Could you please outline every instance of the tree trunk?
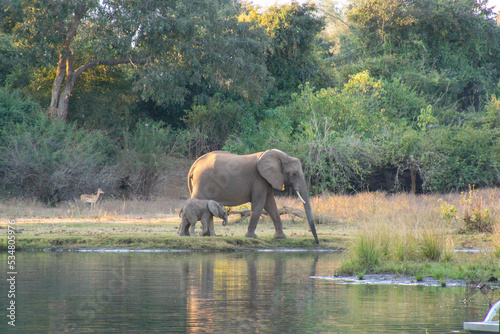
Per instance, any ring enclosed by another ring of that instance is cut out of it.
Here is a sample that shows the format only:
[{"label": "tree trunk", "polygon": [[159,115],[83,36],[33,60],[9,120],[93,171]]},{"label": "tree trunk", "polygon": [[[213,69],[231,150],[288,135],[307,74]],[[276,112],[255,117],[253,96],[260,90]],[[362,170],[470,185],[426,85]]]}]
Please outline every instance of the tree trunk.
[{"label": "tree trunk", "polygon": [[66,120],[68,115],[70,97],[76,81],[77,77],[75,74],[71,74],[73,75],[68,76],[65,84],[61,94],[60,94],[58,106],[57,111],[57,117],[62,120]]},{"label": "tree trunk", "polygon": [[410,193],[412,194],[416,194],[416,179],[417,175],[416,174],[416,170],[413,168],[410,169],[411,181],[411,188]]},{"label": "tree trunk", "polygon": [[57,69],[56,76],[53,84],[52,91],[51,101],[48,112],[51,119],[55,119],[57,115],[57,111],[59,103],[59,93],[65,78],[65,66],[66,58],[61,53]]},{"label": "tree trunk", "polygon": [[69,62],[71,62],[72,67],[72,52],[70,47],[76,35],[78,28],[83,17],[86,13],[88,9],[87,5],[77,6],[72,22],[66,33],[66,38],[64,43],[61,48],[60,57],[52,90],[51,103],[49,107],[49,115],[52,120],[58,118],[65,120],[67,115],[67,109],[66,114],[63,118],[59,117],[60,94],[61,88],[67,74]]},{"label": "tree trunk", "polygon": [[81,66],[75,71],[73,64],[73,54],[71,49],[71,45],[76,35],[77,31],[82,19],[89,9],[85,4],[77,8],[70,26],[65,32],[66,38],[64,43],[61,48],[57,70],[52,89],[51,101],[48,111],[50,119],[59,119],[65,121],[68,115],[69,103],[72,92],[77,79],[82,73],[90,68],[101,65],[108,66],[123,64],[127,64],[144,65],[154,60],[153,58],[139,59],[128,58],[109,60],[93,60]]},{"label": "tree trunk", "polygon": [[[59,76],[60,63],[58,67],[58,75],[56,75],[56,79],[53,86],[51,104],[49,110],[49,112],[51,119],[59,119],[65,121],[68,115],[69,103],[72,92],[77,79],[81,74],[90,68],[101,65],[106,66],[111,66],[125,64],[143,65],[153,61],[155,58],[137,59],[132,58],[109,60],[97,60],[91,61],[78,68],[75,72],[73,69],[73,60],[71,52],[66,58],[67,65],[65,71],[63,66],[62,74]],[[64,81],[64,85],[61,93],[62,81]]]}]

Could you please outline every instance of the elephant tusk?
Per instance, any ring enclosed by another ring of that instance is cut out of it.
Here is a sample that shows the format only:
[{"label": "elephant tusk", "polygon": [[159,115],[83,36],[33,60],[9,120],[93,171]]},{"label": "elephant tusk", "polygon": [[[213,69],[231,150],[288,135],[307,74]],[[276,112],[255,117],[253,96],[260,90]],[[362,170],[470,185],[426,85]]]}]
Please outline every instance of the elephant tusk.
[{"label": "elephant tusk", "polygon": [[306,203],[300,194],[299,190],[298,192],[297,190],[297,194],[301,201],[305,204]]}]

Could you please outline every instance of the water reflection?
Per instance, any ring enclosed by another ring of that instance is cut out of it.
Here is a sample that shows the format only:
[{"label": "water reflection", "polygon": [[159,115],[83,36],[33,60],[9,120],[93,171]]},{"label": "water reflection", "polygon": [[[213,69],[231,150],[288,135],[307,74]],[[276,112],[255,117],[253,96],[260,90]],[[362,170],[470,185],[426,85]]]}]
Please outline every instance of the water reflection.
[{"label": "water reflection", "polygon": [[[188,333],[209,332],[217,332],[225,328],[229,332],[242,331],[272,331],[288,332],[297,326],[297,313],[308,304],[314,294],[313,283],[308,277],[316,273],[319,255],[314,256],[274,254],[273,256],[268,254],[249,253],[217,256],[210,256],[185,262],[183,266],[183,274],[181,280],[187,283],[188,304],[186,310]],[[335,255],[323,259],[331,266],[339,256]],[[325,272],[328,266],[325,262]]]},{"label": "water reflection", "polygon": [[[465,288],[440,288],[396,286],[345,285],[309,277],[331,274],[338,265],[341,256],[336,253],[247,253],[19,253],[18,293],[16,297],[18,322],[16,328],[7,328],[6,320],[0,323],[0,333],[129,333],[367,333],[441,333],[462,329],[462,321],[483,319],[488,306],[480,299],[464,304]],[[6,272],[6,258],[2,253],[1,271]],[[2,282],[0,294],[6,296],[6,286]],[[5,311],[6,301],[2,296],[1,306]]]}]

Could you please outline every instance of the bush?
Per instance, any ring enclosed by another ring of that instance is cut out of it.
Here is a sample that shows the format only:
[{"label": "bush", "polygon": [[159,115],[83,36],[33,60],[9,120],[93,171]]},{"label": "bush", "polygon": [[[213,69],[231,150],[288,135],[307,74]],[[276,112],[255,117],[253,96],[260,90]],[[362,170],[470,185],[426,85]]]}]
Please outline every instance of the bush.
[{"label": "bush", "polygon": [[230,99],[226,99],[220,94],[210,98],[206,104],[194,105],[190,110],[186,111],[186,115],[184,119],[190,133],[193,142],[191,146],[193,150],[192,155],[196,157],[208,152],[222,149],[230,135],[240,132],[246,126],[245,123],[254,123],[252,111],[249,106]]},{"label": "bush", "polygon": [[18,91],[11,92],[3,88],[0,88],[0,138],[6,135],[7,132],[11,131],[11,127],[17,124],[23,123],[32,124],[35,120],[41,109],[39,105],[28,99],[23,99]]},{"label": "bush", "polygon": [[125,132],[123,136],[124,148],[119,152],[117,166],[117,177],[119,181],[118,187],[122,194],[127,196],[131,195],[145,198],[149,198],[156,190],[156,188],[162,179],[164,172],[168,167],[166,160],[167,155],[181,156],[185,155],[189,150],[189,145],[190,141],[189,134],[185,131],[173,131],[170,126],[164,126],[163,122],[143,121],[136,124],[135,128],[129,132]]},{"label": "bush", "polygon": [[328,141],[316,141],[311,138],[305,139],[299,146],[304,148],[304,152],[299,156],[303,159],[305,173],[309,176],[311,187],[316,193],[320,193],[324,191],[333,191],[337,193],[345,193],[352,192],[356,190],[367,190],[374,170],[376,165],[380,163],[380,149],[370,139],[363,139],[351,134],[346,134],[342,136],[335,137]]},{"label": "bush", "polygon": [[381,87],[381,83],[371,79],[367,72],[362,72],[352,77],[342,91],[331,89],[324,89],[314,92],[307,84],[303,89],[300,95],[294,97],[294,102],[287,107],[284,114],[293,115],[294,119],[282,123],[287,125],[291,133],[285,138],[293,136],[296,142],[290,145],[298,157],[303,160],[305,173],[310,176],[311,185],[315,192],[321,192],[326,190],[344,193],[356,190],[366,190],[370,183],[369,179],[380,163],[381,153],[380,148],[373,139],[386,125],[387,120],[379,106],[382,96],[385,94]]},{"label": "bush", "polygon": [[482,198],[478,195],[478,191],[474,189],[474,187],[469,186],[469,191],[461,193],[461,197],[460,204],[464,206],[463,215],[462,219],[465,225],[464,232],[467,233],[493,233],[495,224],[495,221],[489,208],[485,208],[483,204]]},{"label": "bush", "polygon": [[424,181],[423,187],[425,191],[438,192],[459,191],[465,189],[471,184],[477,187],[494,187],[500,185],[500,132],[496,129],[481,129],[469,126],[438,129],[428,132],[422,144],[422,150],[425,154],[422,158],[422,177]]},{"label": "bush", "polygon": [[3,189],[12,195],[22,197],[34,197],[47,204],[53,205],[63,200],[69,199],[83,192],[92,191],[100,187],[105,189],[116,182],[108,165],[109,159],[113,156],[114,148],[111,142],[99,131],[89,132],[79,129],[74,125],[63,123],[59,121],[50,121],[43,115],[39,114],[34,124],[23,123],[12,125],[9,132],[4,135],[4,143],[0,148],[0,169]]}]

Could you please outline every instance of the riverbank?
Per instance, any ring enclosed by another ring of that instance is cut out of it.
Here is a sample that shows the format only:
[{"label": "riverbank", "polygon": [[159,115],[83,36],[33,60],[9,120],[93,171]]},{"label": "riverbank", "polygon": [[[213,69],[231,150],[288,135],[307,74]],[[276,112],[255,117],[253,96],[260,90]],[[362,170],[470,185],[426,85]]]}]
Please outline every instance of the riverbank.
[{"label": "riverbank", "polygon": [[[352,196],[326,195],[311,198],[313,213],[319,219],[315,222],[320,244],[315,243],[305,220],[289,214],[282,215],[284,231],[289,238],[282,240],[273,239],[274,227],[270,219],[263,215],[256,231],[258,239],[244,238],[249,223],[235,214],[230,215],[228,226],[222,226],[220,219],[214,220],[217,237],[179,237],[177,231],[180,221],[177,213],[185,199],[168,197],[149,200],[119,200],[105,197],[94,209],[75,201],[70,201],[51,208],[37,202],[14,200],[0,203],[0,250],[8,250],[7,233],[15,235],[16,251],[63,250],[101,250],[105,249],[152,250],[243,251],[264,249],[319,250],[345,250],[341,267],[335,270],[338,275],[363,276],[367,274],[393,273],[404,274],[417,278],[426,276],[463,278],[488,277],[500,278],[500,231],[498,219],[500,212],[500,189],[487,189],[457,194],[415,196],[407,194],[362,193]],[[278,207],[302,208],[298,198],[277,197]],[[455,249],[477,249],[477,254],[464,257],[455,253]],[[249,205],[236,208],[241,212]],[[331,217],[325,220],[318,217]]]},{"label": "riverbank", "polygon": [[[181,219],[174,216],[160,218],[101,217],[95,218],[34,218],[0,219],[0,251],[6,251],[9,221],[16,238],[16,249],[28,251],[48,250],[109,249],[155,249],[221,251],[232,251],[258,249],[280,249],[345,250],[351,245],[357,236],[354,228],[345,222],[335,226],[316,224],[320,241],[319,245],[315,243],[307,227],[307,222],[300,219],[286,219],[283,223],[287,239],[281,240],[273,238],[274,228],[270,219],[261,219],[257,229],[258,239],[244,238],[248,222],[231,223],[231,219],[227,226],[222,226],[220,221],[215,221],[217,237],[181,237],[176,233]],[[472,249],[481,250],[494,248],[495,236],[487,234],[476,234],[472,235],[456,234],[448,236],[459,249]],[[201,228],[199,222],[196,228]]]},{"label": "riverbank", "polygon": [[[424,195],[416,196],[407,194],[361,193],[353,196],[337,195],[325,195],[311,198],[311,203],[316,217],[331,217],[330,221],[319,220],[315,223],[321,244],[315,245],[306,221],[293,215],[287,214],[282,215],[284,230],[288,237],[285,241],[273,239],[274,227],[270,219],[264,216],[260,220],[256,232],[260,239],[248,239],[244,237],[249,220],[238,221],[239,215],[230,215],[228,225],[223,227],[219,218],[214,221],[217,238],[197,237],[179,237],[176,232],[180,222],[178,212],[186,197],[179,186],[176,197],[159,197],[148,200],[103,198],[94,209],[76,200],[62,203],[56,207],[48,207],[40,202],[25,200],[11,200],[0,203],[0,249],[6,250],[7,225],[14,220],[17,250],[59,249],[72,250],[81,248],[90,249],[174,249],[209,250],[234,250],[288,248],[323,249],[347,249],[363,238],[368,239],[380,239],[382,235],[386,239],[377,241],[382,244],[393,244],[395,240],[401,240],[406,244],[417,243],[419,237],[427,231],[435,231],[434,237],[447,241],[439,247],[462,249],[500,249],[500,233],[496,219],[500,211],[500,205],[496,199],[500,197],[500,189],[487,189],[468,194]],[[479,210],[484,220],[490,219],[495,229],[492,233],[465,233],[467,213],[472,210],[477,217]],[[301,203],[297,198],[277,197],[278,207],[288,206],[302,209]],[[401,257],[408,257],[408,251],[400,246],[397,252],[402,252]],[[249,209],[248,204],[234,209]]]},{"label": "riverbank", "polygon": [[[71,219],[56,219],[48,218],[26,219],[16,219],[13,223],[17,250],[67,250],[90,249],[155,249],[221,251],[232,251],[256,249],[277,249],[281,248],[294,249],[344,249],[348,236],[325,233],[320,234],[321,243],[317,246],[306,227],[307,223],[299,220],[284,222],[288,238],[283,240],[277,240],[273,238],[274,228],[272,223],[266,219],[260,222],[257,229],[258,239],[244,238],[247,226],[247,222],[231,223],[224,227],[216,220],[217,237],[179,237],[177,231],[180,221],[179,217],[151,218],[117,218]],[[0,221],[0,232],[4,237],[7,232],[8,221]],[[5,238],[1,246],[1,250],[6,250],[7,243]],[[199,222],[197,228],[202,227]]]}]

